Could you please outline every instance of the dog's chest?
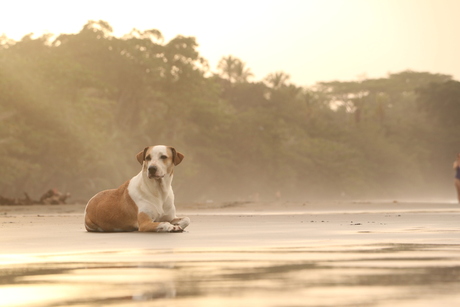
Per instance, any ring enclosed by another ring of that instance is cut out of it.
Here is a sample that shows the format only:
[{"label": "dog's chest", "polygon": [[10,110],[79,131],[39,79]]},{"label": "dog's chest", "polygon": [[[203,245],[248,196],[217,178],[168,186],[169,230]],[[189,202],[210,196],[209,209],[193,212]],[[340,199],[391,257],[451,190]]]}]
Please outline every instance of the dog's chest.
[{"label": "dog's chest", "polygon": [[168,206],[170,197],[168,191],[158,191],[156,190],[152,191],[151,187],[143,185],[135,176],[130,182],[128,186],[128,193],[131,198],[138,208],[138,213],[143,212],[147,214],[151,219],[155,221],[159,221],[163,219],[168,210]]}]

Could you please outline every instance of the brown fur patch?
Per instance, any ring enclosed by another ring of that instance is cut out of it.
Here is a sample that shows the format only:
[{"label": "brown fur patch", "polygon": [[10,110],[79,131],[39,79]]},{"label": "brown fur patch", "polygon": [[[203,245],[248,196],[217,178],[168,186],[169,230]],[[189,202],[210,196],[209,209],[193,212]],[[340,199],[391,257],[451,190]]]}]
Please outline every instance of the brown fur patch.
[{"label": "brown fur patch", "polygon": [[97,193],[89,202],[86,209],[85,224],[88,231],[102,231],[106,232],[121,231],[135,231],[138,229],[137,214],[138,209],[136,205],[129,195],[127,187],[128,187],[129,181],[128,181],[116,189],[107,190]]}]

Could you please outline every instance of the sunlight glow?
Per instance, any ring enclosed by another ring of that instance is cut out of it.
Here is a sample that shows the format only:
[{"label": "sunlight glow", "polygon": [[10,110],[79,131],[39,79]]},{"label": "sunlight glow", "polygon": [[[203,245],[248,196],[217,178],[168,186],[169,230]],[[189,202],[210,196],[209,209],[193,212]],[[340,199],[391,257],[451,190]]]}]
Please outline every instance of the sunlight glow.
[{"label": "sunlight glow", "polygon": [[275,71],[285,71],[291,75],[291,80],[300,85],[313,85],[316,81],[353,80],[364,74],[371,78],[383,77],[389,72],[396,72],[408,69],[448,74],[460,78],[460,65],[455,57],[460,51],[460,41],[453,38],[460,36],[460,20],[455,15],[460,9],[460,1],[450,0],[441,1],[419,0],[396,1],[336,0],[327,0],[247,1],[240,0],[229,2],[208,0],[164,2],[133,0],[128,7],[125,3],[102,0],[98,1],[67,1],[47,0],[41,1],[7,1],[0,5],[0,33],[16,40],[31,32],[40,35],[44,33],[77,33],[88,20],[105,20],[113,27],[115,35],[121,36],[136,28],[142,30],[159,29],[167,41],[178,35],[193,36],[197,38],[201,55],[210,62],[213,69],[221,57],[232,54],[247,63],[258,80]]},{"label": "sunlight glow", "polygon": [[68,297],[70,293],[75,293],[74,287],[70,286],[56,285],[46,285],[48,286],[32,284],[34,285],[10,286],[4,286],[0,287],[1,306],[34,306],[45,303],[60,302],[64,301]]}]

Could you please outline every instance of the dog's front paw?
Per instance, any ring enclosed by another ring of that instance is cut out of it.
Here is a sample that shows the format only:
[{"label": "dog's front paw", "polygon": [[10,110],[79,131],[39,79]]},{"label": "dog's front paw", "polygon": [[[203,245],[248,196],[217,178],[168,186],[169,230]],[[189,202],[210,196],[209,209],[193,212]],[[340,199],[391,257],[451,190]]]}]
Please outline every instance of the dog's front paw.
[{"label": "dog's front paw", "polygon": [[156,230],[158,232],[183,232],[183,229],[178,225],[174,225],[170,223],[166,222],[163,222],[159,224]]},{"label": "dog's front paw", "polygon": [[171,230],[168,232],[174,232],[174,233],[178,232],[182,232],[184,231],[180,226],[176,225],[171,225],[173,226]]},{"label": "dog's front paw", "polygon": [[187,217],[183,217],[185,218],[178,218],[172,221],[171,223],[174,225],[176,225],[183,229],[185,229],[190,223],[190,219]]}]

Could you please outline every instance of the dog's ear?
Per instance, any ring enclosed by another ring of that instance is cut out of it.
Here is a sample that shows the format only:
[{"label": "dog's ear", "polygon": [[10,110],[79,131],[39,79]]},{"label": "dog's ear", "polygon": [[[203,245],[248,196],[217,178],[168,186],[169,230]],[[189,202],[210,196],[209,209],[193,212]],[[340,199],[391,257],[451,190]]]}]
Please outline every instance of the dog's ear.
[{"label": "dog's ear", "polygon": [[175,149],[176,148],[170,147],[172,154],[172,158],[174,165],[176,165],[180,164],[184,157],[184,155],[176,151]]},{"label": "dog's ear", "polygon": [[145,158],[145,154],[149,147],[145,147],[143,151],[139,152],[136,156],[137,159],[140,164],[142,165]]}]

